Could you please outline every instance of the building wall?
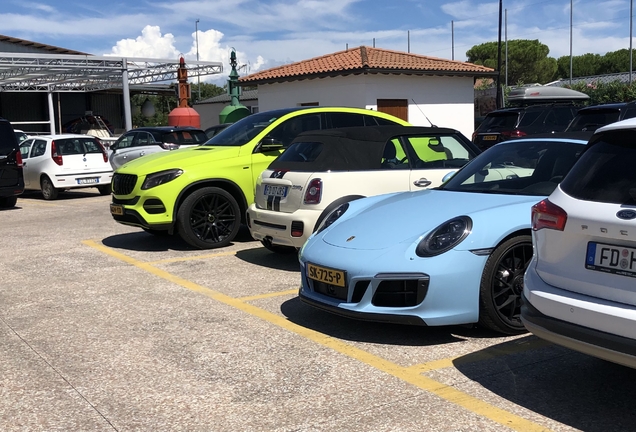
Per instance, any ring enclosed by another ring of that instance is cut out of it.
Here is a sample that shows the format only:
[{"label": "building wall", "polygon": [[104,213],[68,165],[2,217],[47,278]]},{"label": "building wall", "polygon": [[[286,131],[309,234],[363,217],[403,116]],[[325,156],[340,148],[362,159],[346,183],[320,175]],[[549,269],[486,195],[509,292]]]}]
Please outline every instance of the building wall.
[{"label": "building wall", "polygon": [[408,120],[411,124],[419,126],[430,126],[429,121],[438,126],[457,129],[470,139],[474,129],[474,97],[473,78],[467,77],[390,75],[374,75],[354,75],[329,78],[305,80],[263,85],[258,86],[259,109],[261,112],[278,108],[298,106],[317,102],[321,106],[343,106],[367,108],[377,110],[377,99],[408,99]]},{"label": "building wall", "polygon": [[[198,103],[193,105],[193,108],[200,116],[201,129],[205,129],[219,124],[219,114],[226,106],[230,105],[230,102],[218,102],[214,103]],[[257,99],[252,99],[248,100],[239,100],[240,103],[250,109],[251,112],[258,111],[259,103]]]}]

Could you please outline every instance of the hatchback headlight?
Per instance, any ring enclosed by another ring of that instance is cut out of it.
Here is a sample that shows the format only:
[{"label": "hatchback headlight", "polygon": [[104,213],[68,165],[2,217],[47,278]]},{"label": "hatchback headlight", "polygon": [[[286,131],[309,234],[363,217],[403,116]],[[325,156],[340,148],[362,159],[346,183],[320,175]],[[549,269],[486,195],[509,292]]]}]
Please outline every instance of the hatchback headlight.
[{"label": "hatchback headlight", "polygon": [[467,216],[460,216],[443,223],[421,240],[416,249],[416,254],[421,257],[432,257],[443,253],[451,249],[460,243],[471,233],[472,227],[472,220]]},{"label": "hatchback headlight", "polygon": [[349,206],[349,203],[344,203],[338,207],[333,211],[327,215],[327,216],[321,223],[316,233],[319,233],[331,225],[343,215],[347,210]]},{"label": "hatchback headlight", "polygon": [[158,172],[147,175],[142,185],[141,190],[146,190],[170,182],[178,177],[183,174],[183,170],[179,169],[171,169],[167,170]]}]

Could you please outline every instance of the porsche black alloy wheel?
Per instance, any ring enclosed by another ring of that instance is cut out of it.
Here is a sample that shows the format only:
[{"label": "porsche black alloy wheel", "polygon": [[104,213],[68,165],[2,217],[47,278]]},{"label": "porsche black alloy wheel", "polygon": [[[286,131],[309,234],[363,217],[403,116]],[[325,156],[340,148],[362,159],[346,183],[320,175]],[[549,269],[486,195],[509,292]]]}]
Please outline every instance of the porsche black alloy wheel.
[{"label": "porsche black alloy wheel", "polygon": [[483,326],[502,333],[512,335],[527,332],[520,319],[521,296],[523,289],[523,276],[532,257],[532,243],[530,235],[520,235],[505,241],[493,251],[486,263],[480,284],[480,312],[479,323]]},{"label": "porsche black alloy wheel", "polygon": [[233,196],[223,189],[215,187],[205,187],[194,192],[184,200],[177,213],[177,222],[178,232],[183,239],[192,246],[202,249],[209,249],[223,247],[227,245],[234,239],[240,227],[240,208]]}]

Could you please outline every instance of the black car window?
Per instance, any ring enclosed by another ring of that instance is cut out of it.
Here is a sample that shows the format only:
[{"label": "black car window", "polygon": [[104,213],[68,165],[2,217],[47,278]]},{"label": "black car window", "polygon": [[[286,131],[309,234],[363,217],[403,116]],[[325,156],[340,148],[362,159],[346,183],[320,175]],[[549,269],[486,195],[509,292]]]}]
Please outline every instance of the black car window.
[{"label": "black car window", "polygon": [[149,145],[156,144],[155,140],[154,139],[149,133],[144,131],[141,131],[136,134],[136,138],[133,142],[133,146],[136,147],[146,146]]},{"label": "black car window", "polygon": [[618,109],[594,109],[592,110],[582,110],[577,114],[568,127],[568,131],[593,131],[602,126],[615,122],[619,120],[620,112]]},{"label": "black car window", "polygon": [[271,138],[278,142],[282,143],[284,147],[288,147],[294,139],[302,132],[321,129],[321,118],[320,114],[307,114],[293,117],[285,121],[272,130],[266,137]]},{"label": "black car window", "polygon": [[2,122],[0,125],[0,155],[5,156],[12,152],[13,150],[18,148],[18,145],[16,137],[12,127],[8,122]]},{"label": "black car window", "polygon": [[133,143],[135,135],[138,133],[136,132],[130,132],[126,134],[121,136],[115,143],[111,148],[114,148],[119,149],[131,147]]},{"label": "black car window", "polygon": [[626,109],[623,115],[622,119],[627,119],[636,117],[636,108],[629,108],[627,109]]},{"label": "black car window", "polygon": [[531,125],[539,118],[542,113],[542,111],[525,111],[522,115],[520,120],[519,123],[518,127],[526,127]]},{"label": "black car window", "polygon": [[554,107],[552,111],[554,115],[555,119],[555,125],[566,127],[570,123],[573,118],[575,114],[575,110],[571,107]]},{"label": "black car window", "polygon": [[162,134],[160,140],[165,143],[170,143],[188,145],[194,145],[201,144],[207,141],[208,139],[207,135],[203,132],[198,130],[180,130]]},{"label": "black car window", "polygon": [[477,131],[485,131],[491,129],[511,129],[516,126],[519,115],[519,112],[507,112],[489,113],[480,125]]},{"label": "black car window", "polygon": [[636,205],[636,153],[636,131],[628,130],[608,131],[591,141],[588,148],[564,180],[561,187],[564,192],[576,199],[608,203]]},{"label": "black car window", "polygon": [[397,124],[393,121],[380,117],[372,116],[368,115],[364,115],[364,124],[365,126],[386,125],[394,125]]},{"label": "black car window", "polygon": [[327,113],[327,120],[330,128],[337,128],[359,126],[364,126],[364,119],[362,115],[353,113]]},{"label": "black car window", "polygon": [[31,157],[34,157],[44,155],[46,151],[46,141],[42,140],[38,140],[36,139],[32,147],[31,153]]}]

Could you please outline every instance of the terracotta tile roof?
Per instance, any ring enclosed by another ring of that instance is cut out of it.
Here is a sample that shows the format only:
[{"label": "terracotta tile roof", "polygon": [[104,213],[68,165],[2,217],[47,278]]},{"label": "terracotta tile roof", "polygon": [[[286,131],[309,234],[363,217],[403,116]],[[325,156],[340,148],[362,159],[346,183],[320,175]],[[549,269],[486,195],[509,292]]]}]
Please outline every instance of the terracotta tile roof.
[{"label": "terracotta tile roof", "polygon": [[355,48],[265,70],[240,78],[239,83],[267,83],[320,77],[346,75],[357,73],[393,73],[427,75],[491,76],[496,73],[494,69],[470,63],[370,47],[362,46]]}]

